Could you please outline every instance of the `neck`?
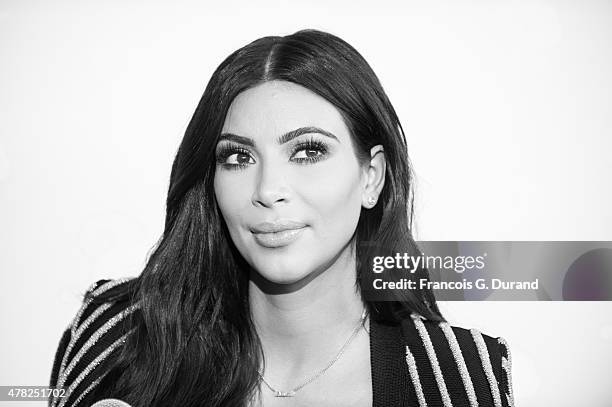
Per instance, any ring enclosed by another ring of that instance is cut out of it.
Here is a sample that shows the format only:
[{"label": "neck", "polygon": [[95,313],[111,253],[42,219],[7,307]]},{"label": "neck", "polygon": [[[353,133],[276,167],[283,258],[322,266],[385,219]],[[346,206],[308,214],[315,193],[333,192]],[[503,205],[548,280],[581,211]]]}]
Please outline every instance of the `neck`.
[{"label": "neck", "polygon": [[332,265],[306,284],[295,290],[289,289],[273,294],[262,291],[252,280],[249,287],[249,298],[252,317],[263,348],[266,367],[266,378],[281,382],[283,377],[291,377],[302,376],[325,365],[337,352],[356,327],[361,317],[364,307],[356,282],[356,266],[354,253],[348,247]]}]

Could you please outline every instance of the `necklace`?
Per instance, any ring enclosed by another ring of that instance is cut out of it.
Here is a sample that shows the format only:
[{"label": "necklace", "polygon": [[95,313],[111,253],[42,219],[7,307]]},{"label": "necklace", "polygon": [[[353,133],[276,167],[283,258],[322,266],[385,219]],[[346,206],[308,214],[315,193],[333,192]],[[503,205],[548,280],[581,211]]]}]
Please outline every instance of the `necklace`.
[{"label": "necklace", "polygon": [[337,362],[340,358],[348,346],[353,340],[359,332],[362,326],[363,328],[367,313],[365,308],[358,323],[358,324],[354,329],[351,335],[343,345],[335,356],[324,368],[320,370],[307,380],[301,384],[288,391],[284,391],[278,390],[271,386],[264,378],[262,373],[258,372],[260,378],[267,387],[273,392],[275,397],[293,397],[295,393],[321,376]]}]

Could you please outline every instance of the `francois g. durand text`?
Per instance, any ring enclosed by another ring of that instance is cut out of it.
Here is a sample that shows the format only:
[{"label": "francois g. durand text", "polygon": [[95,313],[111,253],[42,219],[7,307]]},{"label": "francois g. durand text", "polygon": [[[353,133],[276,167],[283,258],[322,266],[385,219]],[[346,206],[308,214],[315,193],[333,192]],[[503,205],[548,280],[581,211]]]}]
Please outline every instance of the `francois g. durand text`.
[{"label": "francois g. durand text", "polygon": [[444,281],[440,282],[423,279],[416,281],[403,278],[396,281],[386,281],[382,279],[373,279],[373,288],[377,290],[401,290],[422,289],[445,290],[468,290],[477,289],[486,290],[490,289],[499,290],[538,290],[539,282],[538,278],[529,281],[509,281],[496,278],[486,279],[482,278],[471,281],[464,279],[461,281]]}]

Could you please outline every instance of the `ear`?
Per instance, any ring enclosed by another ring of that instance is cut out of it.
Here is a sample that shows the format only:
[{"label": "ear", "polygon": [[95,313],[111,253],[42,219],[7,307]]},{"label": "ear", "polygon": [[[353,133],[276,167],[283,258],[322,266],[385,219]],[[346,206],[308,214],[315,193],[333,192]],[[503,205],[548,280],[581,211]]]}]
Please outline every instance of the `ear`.
[{"label": "ear", "polygon": [[373,208],[377,203],[385,182],[386,164],[386,159],[382,145],[375,145],[370,151],[370,161],[368,166],[364,170],[362,201],[362,206],[367,209]]}]

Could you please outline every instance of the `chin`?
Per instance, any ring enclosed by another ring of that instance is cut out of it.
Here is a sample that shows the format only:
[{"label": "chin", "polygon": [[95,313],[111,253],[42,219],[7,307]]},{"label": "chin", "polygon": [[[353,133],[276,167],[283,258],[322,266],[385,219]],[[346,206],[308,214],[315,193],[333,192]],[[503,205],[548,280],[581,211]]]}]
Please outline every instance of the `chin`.
[{"label": "chin", "polygon": [[256,262],[255,267],[254,267],[263,278],[269,282],[276,284],[281,284],[286,285],[295,283],[303,279],[309,275],[312,270],[309,270],[305,264],[305,262],[297,257],[294,257],[290,259],[276,259],[276,261],[271,261],[269,260]]}]

